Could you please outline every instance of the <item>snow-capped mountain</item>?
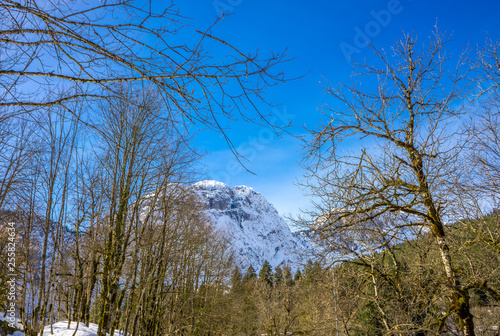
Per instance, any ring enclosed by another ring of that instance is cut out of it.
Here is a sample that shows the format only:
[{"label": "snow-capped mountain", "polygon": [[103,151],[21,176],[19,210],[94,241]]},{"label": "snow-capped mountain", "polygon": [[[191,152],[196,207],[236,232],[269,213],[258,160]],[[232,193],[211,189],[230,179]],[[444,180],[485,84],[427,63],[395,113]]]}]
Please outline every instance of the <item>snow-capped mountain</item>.
[{"label": "snow-capped mountain", "polygon": [[[273,206],[267,201],[263,195],[246,186],[237,186],[232,188],[221,182],[210,180],[206,180],[192,184],[192,189],[196,193],[201,204],[205,206],[207,216],[217,229],[222,231],[231,242],[238,261],[243,269],[252,264],[255,269],[259,269],[266,259],[273,267],[286,264],[295,269],[306,263],[308,259],[321,255],[329,262],[353,258],[357,254],[372,253],[378,251],[388,244],[392,245],[414,239],[421,234],[423,227],[410,225],[414,220],[408,216],[398,212],[392,213],[387,213],[365,222],[362,221],[349,230],[344,229],[352,226],[344,224],[346,218],[337,222],[335,213],[319,217],[316,222],[317,230],[305,230],[292,233],[289,227]],[[327,221],[330,225],[324,230],[320,229]],[[345,228],[336,230],[337,226]]]},{"label": "snow-capped mountain", "polygon": [[286,264],[295,269],[310,257],[311,247],[306,240],[297,239],[292,233],[289,227],[273,206],[261,194],[246,186],[237,186],[232,188],[221,182],[210,180],[206,180],[194,184],[192,188],[199,197],[200,202],[205,206],[207,215],[217,229],[222,231],[232,243],[237,260],[241,264],[241,268],[245,268],[251,265],[258,270],[266,259],[274,267]]}]

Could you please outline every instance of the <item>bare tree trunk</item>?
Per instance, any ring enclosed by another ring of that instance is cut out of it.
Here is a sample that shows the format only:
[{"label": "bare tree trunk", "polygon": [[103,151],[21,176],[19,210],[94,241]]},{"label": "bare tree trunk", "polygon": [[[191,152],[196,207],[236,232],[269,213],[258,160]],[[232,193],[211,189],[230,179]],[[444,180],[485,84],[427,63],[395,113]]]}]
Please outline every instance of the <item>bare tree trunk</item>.
[{"label": "bare tree trunk", "polygon": [[[447,279],[447,286],[452,294],[450,308],[461,322],[459,327],[464,335],[474,335],[474,323],[470,308],[469,295],[454,270],[449,244],[446,238],[446,228],[442,220],[443,214],[451,215],[444,206],[452,203],[456,187],[452,181],[463,170],[458,163],[463,144],[454,142],[460,137],[454,129],[453,136],[447,133],[451,120],[459,121],[465,110],[456,103],[469,93],[468,69],[462,70],[462,60],[448,72],[445,68],[446,60],[441,56],[445,42],[438,32],[427,46],[417,45],[415,37],[407,36],[393,48],[390,55],[373,47],[375,58],[384,65],[379,67],[366,63],[356,63],[356,78],[363,77],[377,82],[372,89],[360,88],[356,83],[327,88],[328,92],[338,100],[344,108],[334,110],[324,127],[313,132],[313,139],[306,147],[308,155],[305,160],[305,164],[310,173],[311,181],[317,181],[318,185],[310,184],[306,185],[323,201],[318,207],[319,213],[312,214],[324,223],[323,234],[335,242],[335,235],[361,231],[370,233],[366,225],[373,219],[380,219],[388,213],[395,213],[405,215],[408,221],[402,226],[413,227],[425,226],[431,229],[440,252],[439,261]],[[343,154],[338,144],[349,137],[359,141],[364,147],[353,155]],[[447,83],[450,90],[439,90]],[[385,249],[390,242],[379,245]],[[312,226],[318,228],[316,221]]]}]

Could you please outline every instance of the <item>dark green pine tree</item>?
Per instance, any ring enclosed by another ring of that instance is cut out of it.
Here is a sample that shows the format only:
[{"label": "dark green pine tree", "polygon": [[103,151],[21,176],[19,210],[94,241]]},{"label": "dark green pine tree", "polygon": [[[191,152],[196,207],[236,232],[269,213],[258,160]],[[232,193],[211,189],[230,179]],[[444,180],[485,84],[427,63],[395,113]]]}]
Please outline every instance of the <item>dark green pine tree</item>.
[{"label": "dark green pine tree", "polygon": [[261,270],[259,274],[259,280],[264,283],[270,286],[274,285],[273,284],[273,275],[271,267],[268,261],[266,260],[265,260],[262,266]]},{"label": "dark green pine tree", "polygon": [[284,283],[288,286],[292,286],[294,285],[294,281],[292,273],[290,267],[289,268],[286,264],[283,268],[283,279]]},{"label": "dark green pine tree", "polygon": [[305,283],[312,283],[318,281],[321,277],[322,269],[320,264],[319,261],[312,262],[311,260],[307,260],[309,261],[304,269],[304,279]]},{"label": "dark green pine tree", "polygon": [[282,281],[284,280],[283,271],[280,266],[278,266],[275,268],[275,272],[273,277],[273,281],[274,285],[279,285],[284,282]]},{"label": "dark green pine tree", "polygon": [[313,274],[314,273],[313,271],[314,265],[311,259],[309,259],[304,269],[303,275],[304,281],[309,282],[311,282],[314,277]]},{"label": "dark green pine tree", "polygon": [[250,281],[256,278],[257,277],[256,272],[252,265],[250,265],[247,270],[243,278],[244,283],[245,282]]},{"label": "dark green pine tree", "polygon": [[239,288],[241,285],[242,279],[242,275],[240,271],[239,267],[236,266],[233,271],[231,282],[232,288],[235,289]]}]

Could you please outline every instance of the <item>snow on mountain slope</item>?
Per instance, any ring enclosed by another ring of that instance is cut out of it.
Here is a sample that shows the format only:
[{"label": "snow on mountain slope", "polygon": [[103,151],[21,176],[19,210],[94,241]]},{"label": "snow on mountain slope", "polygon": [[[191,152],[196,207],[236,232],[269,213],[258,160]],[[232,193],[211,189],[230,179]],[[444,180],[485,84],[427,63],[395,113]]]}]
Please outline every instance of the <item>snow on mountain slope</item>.
[{"label": "snow on mountain slope", "polygon": [[307,259],[310,252],[310,246],[305,242],[295,238],[287,224],[279,215],[277,211],[261,194],[246,186],[237,186],[232,188],[221,182],[210,180],[206,180],[194,184],[192,188],[199,197],[200,201],[206,208],[206,213],[217,229],[222,230],[226,236],[231,240],[237,260],[243,270],[251,264],[257,271],[266,259],[274,267],[286,264],[295,269]]},{"label": "snow on mountain slope", "polygon": [[330,213],[317,217],[311,228],[294,233],[294,237],[303,244],[309,246],[316,254],[322,256],[323,261],[332,264],[339,261],[343,261],[359,257],[360,255],[380,252],[388,246],[392,246],[419,238],[428,229],[418,224],[420,222],[418,218],[398,211],[394,212],[385,212],[373,218],[370,214],[356,215],[339,218],[338,211],[332,210]]},{"label": "snow on mountain slope", "polygon": [[[322,230],[305,230],[292,233],[285,221],[280,217],[277,211],[261,194],[246,186],[238,186],[231,188],[225,184],[217,181],[207,180],[193,184],[192,188],[198,196],[200,203],[205,206],[207,215],[210,221],[230,239],[237,259],[243,270],[251,264],[258,270],[266,259],[273,267],[286,264],[295,269],[300,268],[309,258],[313,259],[322,254],[326,263],[354,258],[355,253],[372,253],[380,250],[386,244],[396,244],[416,238],[422,228],[408,226],[412,221],[408,216],[398,213],[387,213],[369,221],[360,223],[351,231],[330,229]],[[338,225],[343,226],[344,219],[336,223],[336,215],[328,215],[328,221],[334,229]],[[317,220],[316,229],[320,229],[325,223],[325,216],[320,216]],[[358,230],[363,225],[367,230]],[[334,252],[330,249],[335,246]]]}]

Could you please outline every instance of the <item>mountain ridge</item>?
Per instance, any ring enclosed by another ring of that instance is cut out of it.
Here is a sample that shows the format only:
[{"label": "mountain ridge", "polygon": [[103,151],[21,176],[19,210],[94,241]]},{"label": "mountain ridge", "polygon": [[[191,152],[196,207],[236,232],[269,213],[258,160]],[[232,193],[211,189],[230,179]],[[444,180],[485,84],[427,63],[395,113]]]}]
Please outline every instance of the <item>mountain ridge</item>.
[{"label": "mountain ridge", "polygon": [[296,268],[303,264],[312,255],[312,247],[306,240],[297,238],[288,225],[275,208],[262,194],[247,186],[241,185],[232,188],[221,182],[213,180],[203,180],[192,185],[191,187],[204,207],[206,215],[215,228],[223,232],[230,241],[235,253],[237,262],[243,269],[251,265],[256,269],[260,268],[266,259],[272,267],[287,265],[292,268]]}]

